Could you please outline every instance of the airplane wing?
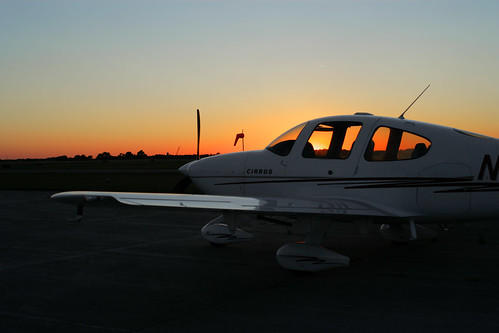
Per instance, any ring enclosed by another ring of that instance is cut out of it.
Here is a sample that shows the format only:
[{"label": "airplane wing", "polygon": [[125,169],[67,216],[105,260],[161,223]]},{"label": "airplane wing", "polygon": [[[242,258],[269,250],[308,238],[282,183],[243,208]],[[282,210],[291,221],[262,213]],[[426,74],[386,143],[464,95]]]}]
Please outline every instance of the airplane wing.
[{"label": "airplane wing", "polygon": [[80,206],[89,204],[118,202],[125,205],[162,207],[174,209],[198,209],[216,211],[230,211],[260,214],[292,215],[301,214],[315,214],[346,217],[351,216],[408,217],[412,215],[408,212],[397,210],[390,207],[376,207],[366,202],[352,199],[338,198],[330,198],[310,200],[304,200],[292,198],[258,197],[249,197],[210,195],[176,194],[152,193],[82,191],[81,191],[74,191],[70,192],[63,192],[52,195],[53,200]]}]

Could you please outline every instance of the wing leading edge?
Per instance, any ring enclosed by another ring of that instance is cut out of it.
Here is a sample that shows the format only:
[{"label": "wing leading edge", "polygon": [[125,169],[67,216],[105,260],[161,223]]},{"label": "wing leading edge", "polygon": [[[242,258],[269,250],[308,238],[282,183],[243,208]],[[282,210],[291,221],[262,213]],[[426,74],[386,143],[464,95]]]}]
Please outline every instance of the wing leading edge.
[{"label": "wing leading edge", "polygon": [[371,216],[404,217],[412,216],[408,212],[395,210],[390,207],[374,207],[368,203],[356,200],[341,198],[329,198],[322,200],[303,200],[291,198],[222,196],[218,195],[169,194],[159,193],[111,192],[88,191],[73,191],[54,194],[51,198],[57,201],[77,205],[84,205],[102,202],[116,202],[127,205],[161,207],[175,209],[199,209],[215,211],[230,211],[263,214],[278,214],[282,215],[301,214],[315,214],[348,217],[346,216]]}]

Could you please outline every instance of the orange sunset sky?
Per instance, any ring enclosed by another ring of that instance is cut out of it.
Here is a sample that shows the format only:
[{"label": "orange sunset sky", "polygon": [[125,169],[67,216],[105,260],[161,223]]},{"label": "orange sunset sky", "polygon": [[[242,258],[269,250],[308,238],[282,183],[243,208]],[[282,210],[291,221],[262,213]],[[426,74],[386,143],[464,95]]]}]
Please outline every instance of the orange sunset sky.
[{"label": "orange sunset sky", "polygon": [[406,118],[451,126],[499,138],[499,1],[394,1],[368,0],[250,1],[152,1],[0,1],[0,159],[33,158],[82,154],[95,156],[104,151],[116,155],[122,152],[144,150],[148,155],[169,153],[194,154],[196,150],[196,109],[200,108],[202,121],[201,153],[224,153],[242,150],[233,146],[235,135],[244,129],[246,150],[261,149],[284,131],[308,119],[331,115],[352,114],[359,111],[397,117],[427,85],[432,85],[407,114]]}]

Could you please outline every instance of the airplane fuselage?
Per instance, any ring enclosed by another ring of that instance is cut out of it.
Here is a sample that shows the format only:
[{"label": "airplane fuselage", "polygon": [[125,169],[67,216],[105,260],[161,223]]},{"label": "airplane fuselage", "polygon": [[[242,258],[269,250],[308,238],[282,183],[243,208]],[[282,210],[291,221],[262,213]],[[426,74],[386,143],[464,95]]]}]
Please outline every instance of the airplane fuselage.
[{"label": "airplane fuselage", "polygon": [[306,199],[334,206],[335,198],[341,198],[341,206],[348,202],[371,206],[382,216],[400,216],[420,223],[442,221],[459,221],[499,218],[499,140],[447,127],[403,119],[360,114],[349,116],[339,116],[320,118],[301,124],[274,141],[265,150],[218,155],[193,162],[181,168],[201,190],[208,194],[238,196]]}]

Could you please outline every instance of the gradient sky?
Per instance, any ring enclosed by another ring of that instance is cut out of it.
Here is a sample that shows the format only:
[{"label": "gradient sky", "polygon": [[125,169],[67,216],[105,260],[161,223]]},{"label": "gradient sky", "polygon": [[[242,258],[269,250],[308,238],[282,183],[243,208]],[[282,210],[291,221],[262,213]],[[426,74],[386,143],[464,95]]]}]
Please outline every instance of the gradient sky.
[{"label": "gradient sky", "polygon": [[244,128],[246,150],[262,148],[284,131],[308,119],[331,115],[352,114],[359,111],[397,117],[429,83],[430,88],[405,116],[409,119],[432,122],[499,137],[499,1],[403,1],[360,0],[258,1],[153,1],[71,1],[0,1],[0,158],[32,158],[82,154],[95,156],[105,150],[115,155],[121,152],[144,150],[148,154],[175,154],[180,145],[180,154],[195,154],[196,108],[201,109],[202,125],[201,153],[210,153],[239,151],[241,147],[233,147],[235,135]]}]

